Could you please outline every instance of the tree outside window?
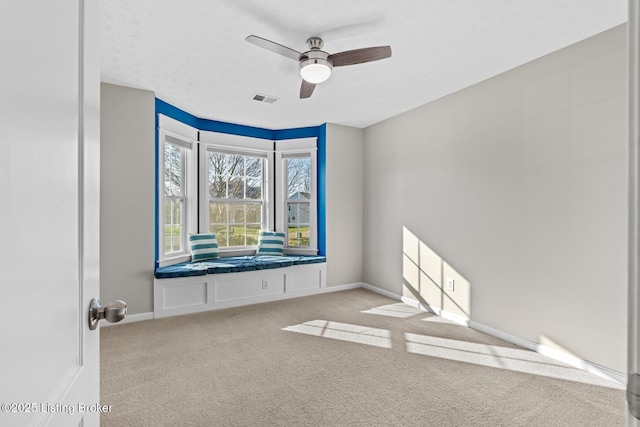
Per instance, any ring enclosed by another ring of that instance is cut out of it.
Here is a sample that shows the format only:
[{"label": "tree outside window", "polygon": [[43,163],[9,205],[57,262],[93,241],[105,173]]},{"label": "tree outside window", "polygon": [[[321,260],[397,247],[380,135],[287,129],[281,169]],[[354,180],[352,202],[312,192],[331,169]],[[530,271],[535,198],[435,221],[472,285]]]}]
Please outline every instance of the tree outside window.
[{"label": "tree outside window", "polygon": [[220,247],[237,247],[257,245],[259,232],[262,226],[263,190],[264,158],[245,155],[231,154],[209,151],[207,154],[208,160],[209,231],[215,233]]}]

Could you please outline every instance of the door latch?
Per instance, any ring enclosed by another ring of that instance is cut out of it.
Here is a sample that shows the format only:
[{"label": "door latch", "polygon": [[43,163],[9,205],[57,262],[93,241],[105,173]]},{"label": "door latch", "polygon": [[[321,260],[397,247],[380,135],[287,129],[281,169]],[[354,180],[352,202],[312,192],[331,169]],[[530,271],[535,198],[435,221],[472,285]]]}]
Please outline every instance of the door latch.
[{"label": "door latch", "polygon": [[92,298],[89,309],[89,326],[90,330],[95,330],[99,321],[103,319],[111,323],[115,323],[120,321],[125,318],[127,310],[127,306],[125,302],[120,300],[116,300],[107,304],[106,306],[100,306],[100,299]]}]

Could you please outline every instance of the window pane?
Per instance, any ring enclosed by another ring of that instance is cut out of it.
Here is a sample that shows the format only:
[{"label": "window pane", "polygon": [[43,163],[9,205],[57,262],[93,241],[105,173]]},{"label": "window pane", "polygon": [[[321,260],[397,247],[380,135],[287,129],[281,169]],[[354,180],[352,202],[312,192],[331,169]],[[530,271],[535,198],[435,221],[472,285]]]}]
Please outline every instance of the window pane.
[{"label": "window pane", "polygon": [[304,179],[303,185],[304,191],[300,194],[304,197],[302,198],[309,200],[311,197],[311,181],[310,177]]},{"label": "window pane", "polygon": [[183,150],[179,147],[165,142],[165,148],[164,152],[165,156],[164,165],[164,194],[172,196],[181,196],[182,194],[184,176],[183,165]]},{"label": "window pane", "polygon": [[262,216],[262,203],[247,203],[246,206],[246,223],[255,223],[260,224]]},{"label": "window pane", "polygon": [[209,216],[209,223],[214,224],[227,223],[228,219],[227,217],[228,205],[225,203],[215,203],[210,203]]},{"label": "window pane", "polygon": [[288,246],[302,246],[306,247],[310,246],[310,202],[287,202],[288,216]]},{"label": "window pane", "polygon": [[288,224],[309,224],[311,215],[310,214],[310,202],[292,202],[287,202],[288,218]]},{"label": "window pane", "polygon": [[261,228],[261,224],[254,224],[252,225],[247,225],[246,232],[246,245],[249,246],[256,245],[258,244],[258,240],[259,232]]},{"label": "window pane", "polygon": [[304,246],[308,247],[310,244],[310,228],[307,224],[306,226],[301,225],[299,226],[290,226],[288,229],[288,246]]},{"label": "window pane", "polygon": [[296,203],[288,203],[288,223],[290,224],[294,224],[299,222],[298,217],[299,219],[298,208],[298,204]]},{"label": "window pane", "polygon": [[228,182],[228,197],[234,199],[244,199],[244,183],[245,181],[243,177],[231,176]]},{"label": "window pane", "polygon": [[246,183],[246,199],[262,199],[262,182],[261,178],[256,179],[254,178],[247,178]]},{"label": "window pane", "polygon": [[225,161],[225,155],[208,152],[208,173],[209,181],[211,182],[213,176],[222,176],[224,167],[223,165]]},{"label": "window pane", "polygon": [[179,252],[183,251],[182,234],[183,236],[182,215],[182,206],[183,202],[179,200],[165,200],[164,205],[164,237],[165,241],[164,254]]},{"label": "window pane", "polygon": [[244,156],[224,154],[220,153],[210,152],[208,153],[209,159],[208,165],[209,169],[209,175],[220,175],[224,176],[237,175],[242,175],[244,172]]},{"label": "window pane", "polygon": [[226,224],[210,224],[209,231],[216,234],[217,243],[219,247],[229,247],[228,240],[228,233]]},{"label": "window pane", "polygon": [[242,203],[228,203],[229,209],[229,222],[236,224],[244,224],[245,220],[245,205]]},{"label": "window pane", "polygon": [[246,232],[244,224],[231,224],[229,227],[229,246],[245,246],[245,236]]},{"label": "window pane", "polygon": [[172,217],[172,201],[168,200],[165,200],[164,205],[164,225],[169,225],[173,224]]},{"label": "window pane", "polygon": [[213,199],[217,199],[226,198],[227,190],[227,183],[224,177],[219,175],[214,176],[210,177],[209,184],[209,197]]},{"label": "window pane", "polygon": [[168,225],[170,226],[165,226],[165,245],[164,252],[165,254],[173,252],[172,249],[172,226]]},{"label": "window pane", "polygon": [[310,222],[310,204],[307,202],[303,202],[298,204],[299,211],[298,209],[299,218],[297,222],[300,223],[309,224]]},{"label": "window pane", "polygon": [[225,165],[224,174],[227,175],[234,176],[232,175],[240,176],[244,175],[244,156],[236,155],[226,155],[226,161]]},{"label": "window pane", "polygon": [[311,162],[310,158],[302,158],[298,159],[289,159],[286,163],[287,167],[288,185],[288,199],[298,200],[299,199],[309,199],[311,190]]},{"label": "window pane", "polygon": [[261,179],[262,175],[262,159],[257,157],[246,157],[245,161],[246,167],[246,175],[250,177],[257,177]]},{"label": "window pane", "polygon": [[173,201],[169,203],[171,203],[172,211],[171,216],[172,220],[172,224],[176,225],[180,225],[182,222],[182,203],[179,201]]},{"label": "window pane", "polygon": [[183,251],[182,244],[182,227],[178,225],[174,226],[173,225],[172,244],[172,251],[170,252],[181,252]]}]

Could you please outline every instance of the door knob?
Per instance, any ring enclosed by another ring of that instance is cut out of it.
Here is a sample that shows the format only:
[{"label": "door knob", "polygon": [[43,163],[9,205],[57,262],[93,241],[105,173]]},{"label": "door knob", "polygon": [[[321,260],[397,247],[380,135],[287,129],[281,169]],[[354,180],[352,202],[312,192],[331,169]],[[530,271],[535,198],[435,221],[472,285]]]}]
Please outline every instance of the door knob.
[{"label": "door knob", "polygon": [[100,306],[100,301],[94,297],[91,301],[89,309],[89,326],[90,330],[95,330],[100,319],[103,319],[111,323],[115,323],[120,321],[125,318],[127,310],[127,304],[119,299],[109,303],[105,306]]}]

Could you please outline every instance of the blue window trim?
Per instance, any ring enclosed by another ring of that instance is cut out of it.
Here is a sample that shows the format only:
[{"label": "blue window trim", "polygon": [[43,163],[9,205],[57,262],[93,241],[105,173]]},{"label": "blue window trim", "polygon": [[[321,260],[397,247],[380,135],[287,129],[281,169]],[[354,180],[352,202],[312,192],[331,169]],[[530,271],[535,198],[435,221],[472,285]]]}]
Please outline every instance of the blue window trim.
[{"label": "blue window trim", "polygon": [[282,140],[313,137],[317,137],[317,164],[318,184],[317,188],[318,230],[318,247],[319,255],[326,256],[326,125],[309,127],[274,130],[211,120],[199,118],[160,99],[155,98],[155,195],[155,247],[154,252],[156,263],[159,258],[159,250],[158,246],[159,238],[159,165],[159,120],[158,115],[162,114],[202,131],[210,131],[269,140]]}]

